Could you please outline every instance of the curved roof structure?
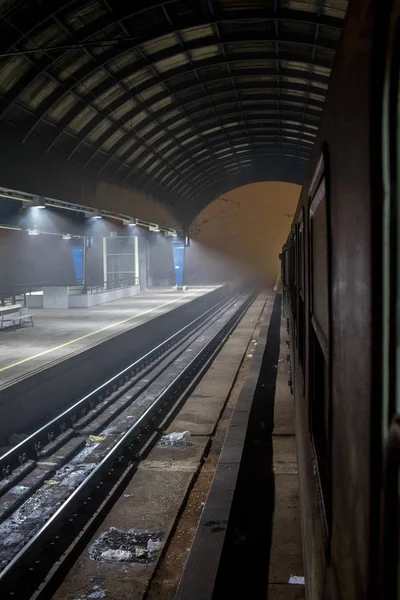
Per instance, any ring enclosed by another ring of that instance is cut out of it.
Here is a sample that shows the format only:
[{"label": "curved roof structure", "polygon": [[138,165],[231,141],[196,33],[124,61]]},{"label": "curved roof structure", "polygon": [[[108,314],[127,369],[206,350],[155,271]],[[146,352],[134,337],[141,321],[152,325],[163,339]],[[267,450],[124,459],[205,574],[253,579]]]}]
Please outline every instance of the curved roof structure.
[{"label": "curved roof structure", "polygon": [[31,136],[40,136],[49,152],[57,150],[68,160],[97,173],[106,180],[143,190],[157,198],[182,216],[194,215],[219,194],[244,183],[270,179],[300,183],[318,127],[333,61],[347,7],[347,0],[138,0],[131,2],[116,0],[0,0],[0,118],[17,127],[23,144]]}]

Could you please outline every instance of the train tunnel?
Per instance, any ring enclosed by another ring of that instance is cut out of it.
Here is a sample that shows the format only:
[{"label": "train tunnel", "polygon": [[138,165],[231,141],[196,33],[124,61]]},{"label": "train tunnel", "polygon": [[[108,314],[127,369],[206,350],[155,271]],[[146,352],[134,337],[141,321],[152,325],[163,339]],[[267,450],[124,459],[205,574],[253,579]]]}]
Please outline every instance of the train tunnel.
[{"label": "train tunnel", "polygon": [[91,599],[204,600],[250,597],[274,600],[394,600],[399,597],[399,471],[400,457],[399,334],[399,194],[400,0],[73,0],[0,0],[0,593],[2,598],[73,600]]}]

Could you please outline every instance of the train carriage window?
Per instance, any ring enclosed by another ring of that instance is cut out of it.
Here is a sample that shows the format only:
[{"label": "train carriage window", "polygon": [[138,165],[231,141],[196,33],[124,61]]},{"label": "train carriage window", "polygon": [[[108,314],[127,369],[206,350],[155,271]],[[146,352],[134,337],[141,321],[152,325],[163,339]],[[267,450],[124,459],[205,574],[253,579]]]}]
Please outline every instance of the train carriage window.
[{"label": "train carriage window", "polygon": [[291,239],[291,255],[290,259],[291,267],[291,288],[290,292],[291,300],[291,309],[293,318],[293,322],[296,323],[297,314],[296,305],[296,290],[297,286],[296,263],[296,246],[297,240],[295,232]]},{"label": "train carriage window", "polygon": [[298,241],[297,256],[298,288],[297,292],[298,312],[298,339],[299,361],[304,373],[305,359],[305,310],[304,287],[304,256],[305,252],[304,243],[304,213],[302,207],[297,226],[297,237]]},{"label": "train carriage window", "polygon": [[312,278],[312,292],[311,296],[312,312],[315,321],[314,325],[319,335],[321,344],[326,351],[327,349],[329,334],[328,305],[328,264],[327,241],[327,219],[326,200],[325,181],[323,178],[317,190],[310,206],[311,243],[312,247],[312,262],[311,266]]},{"label": "train carriage window", "polygon": [[299,283],[300,292],[303,299],[304,299],[304,225],[303,212],[300,220],[298,229],[299,237]]},{"label": "train carriage window", "polygon": [[324,163],[322,158],[318,165],[314,179],[310,189],[309,206],[309,272],[310,322],[309,343],[310,419],[310,426],[318,467],[318,474],[322,490],[323,506],[326,524],[329,531],[331,498],[331,404],[329,366],[329,288],[328,223],[328,212]]},{"label": "train carriage window", "polygon": [[284,276],[285,280],[284,283],[287,288],[289,285],[289,250],[290,249],[286,248],[284,254]]}]

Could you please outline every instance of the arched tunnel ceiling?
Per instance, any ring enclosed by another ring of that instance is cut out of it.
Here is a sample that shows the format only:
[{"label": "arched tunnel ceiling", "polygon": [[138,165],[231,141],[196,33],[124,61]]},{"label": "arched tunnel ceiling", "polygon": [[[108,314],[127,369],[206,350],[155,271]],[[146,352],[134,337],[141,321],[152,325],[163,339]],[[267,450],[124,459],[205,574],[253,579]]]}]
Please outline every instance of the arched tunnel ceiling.
[{"label": "arched tunnel ceiling", "polygon": [[220,193],[244,183],[270,179],[301,183],[320,120],[332,65],[347,7],[347,0],[167,0],[163,2],[110,0],[0,0],[0,118],[17,127],[23,143],[32,136],[39,137],[49,152],[60,152],[66,159],[119,184],[140,189],[164,202],[181,218],[193,216]]}]

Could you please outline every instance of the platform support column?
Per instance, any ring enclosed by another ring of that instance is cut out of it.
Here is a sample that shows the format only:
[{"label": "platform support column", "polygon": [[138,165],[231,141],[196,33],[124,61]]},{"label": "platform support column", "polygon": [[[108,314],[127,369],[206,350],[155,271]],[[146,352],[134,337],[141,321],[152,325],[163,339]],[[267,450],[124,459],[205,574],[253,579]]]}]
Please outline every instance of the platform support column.
[{"label": "platform support column", "polygon": [[82,259],[82,285],[86,285],[86,265],[87,245],[87,241],[88,239],[85,235],[83,238]]},{"label": "platform support column", "polygon": [[184,241],[178,241],[172,243],[173,256],[175,273],[176,289],[179,290],[184,290],[184,275],[185,253],[185,246]]},{"label": "platform support column", "polygon": [[139,240],[138,236],[134,236],[134,246],[135,266],[135,278],[134,285],[137,282],[141,283],[140,282],[139,261]]},{"label": "platform support column", "polygon": [[103,279],[104,283],[107,283],[107,271],[108,273],[107,264],[107,240],[104,236],[102,240],[103,244],[103,247],[102,245],[103,251]]}]

